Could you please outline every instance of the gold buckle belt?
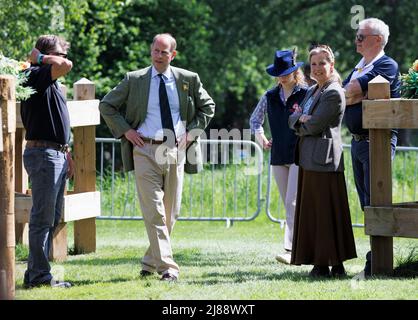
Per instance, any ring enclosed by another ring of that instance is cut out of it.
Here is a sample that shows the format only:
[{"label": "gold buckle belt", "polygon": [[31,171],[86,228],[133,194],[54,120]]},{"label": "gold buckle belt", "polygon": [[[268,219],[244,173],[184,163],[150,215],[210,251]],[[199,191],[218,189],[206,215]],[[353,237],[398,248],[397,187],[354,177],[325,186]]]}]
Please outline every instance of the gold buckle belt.
[{"label": "gold buckle belt", "polygon": [[26,144],[26,148],[51,148],[58,151],[65,153],[69,151],[69,145],[67,144],[62,145],[62,144],[57,143],[49,141],[41,140],[28,140]]}]

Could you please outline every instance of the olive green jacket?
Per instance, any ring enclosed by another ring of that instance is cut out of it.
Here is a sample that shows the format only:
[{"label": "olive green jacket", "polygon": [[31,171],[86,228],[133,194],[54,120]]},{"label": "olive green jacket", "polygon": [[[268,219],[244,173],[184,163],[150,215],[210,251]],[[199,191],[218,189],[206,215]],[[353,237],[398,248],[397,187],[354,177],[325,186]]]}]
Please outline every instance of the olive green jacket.
[{"label": "olive green jacket", "polygon": [[[124,168],[124,171],[130,171],[134,169],[133,156],[133,145],[125,138],[124,133],[131,129],[135,130],[142,124],[146,117],[147,112],[151,75],[151,66],[143,69],[127,73],[124,79],[102,99],[99,105],[100,112],[111,132],[115,138],[121,138],[122,159]],[[186,128],[187,132],[194,129],[199,129],[203,131],[207,126],[214,115],[215,107],[215,103],[203,87],[198,75],[193,72],[171,66],[172,71],[176,80],[180,106],[180,116],[181,120],[186,122]],[[186,155],[185,172],[190,173],[196,173],[200,171],[202,167],[201,151],[198,137],[193,143],[189,145]],[[187,156],[193,153],[193,163],[190,162]],[[126,105],[126,112],[121,112]]]}]

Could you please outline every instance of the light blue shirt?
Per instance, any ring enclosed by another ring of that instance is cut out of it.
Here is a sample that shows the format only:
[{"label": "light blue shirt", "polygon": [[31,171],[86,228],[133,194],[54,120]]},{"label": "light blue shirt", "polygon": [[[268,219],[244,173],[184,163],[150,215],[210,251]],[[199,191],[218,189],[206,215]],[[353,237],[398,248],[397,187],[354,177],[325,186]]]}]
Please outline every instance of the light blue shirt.
[{"label": "light blue shirt", "polygon": [[[163,135],[161,117],[159,99],[159,91],[160,79],[158,76],[158,72],[152,65],[150,88],[147,113],[145,120],[140,126],[137,131],[141,136],[158,140],[163,140]],[[170,66],[163,74],[165,84],[171,112],[176,137],[178,138],[186,132],[185,126],[182,122],[180,116],[180,110],[179,97],[176,84],[176,80],[172,72]]]},{"label": "light blue shirt", "polygon": [[315,98],[312,94],[302,107],[303,108],[302,111],[303,114],[308,114],[309,112],[314,99]]}]

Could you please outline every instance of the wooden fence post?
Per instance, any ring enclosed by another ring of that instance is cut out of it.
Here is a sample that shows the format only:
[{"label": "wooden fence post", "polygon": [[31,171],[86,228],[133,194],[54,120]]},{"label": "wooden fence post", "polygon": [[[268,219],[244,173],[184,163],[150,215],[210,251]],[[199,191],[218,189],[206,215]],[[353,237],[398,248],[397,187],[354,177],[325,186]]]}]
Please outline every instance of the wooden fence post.
[{"label": "wooden fence post", "polygon": [[[388,129],[369,129],[370,143],[369,156],[370,154],[370,206],[374,207],[381,206],[392,206],[392,181],[391,158],[391,131]],[[384,274],[391,275],[393,272],[393,237],[371,236],[372,266],[372,274]],[[368,99],[390,99],[390,86],[388,81],[379,75],[368,84]]]},{"label": "wooden fence post", "polygon": [[[26,194],[28,190],[28,176],[24,168],[23,161],[23,154],[26,144],[25,136],[26,130],[23,128],[16,128],[15,139],[15,192]],[[16,243],[21,243],[24,245],[29,245],[28,236],[28,223],[15,223],[15,227]]]},{"label": "wooden fence post", "polygon": [[16,122],[15,81],[14,77],[10,76],[0,76],[0,109],[2,121],[1,131],[2,131],[2,151],[0,154],[0,246],[0,300],[9,300],[14,299],[15,295],[15,227],[14,223],[15,219],[15,202],[14,159],[14,146],[16,126]]},{"label": "wooden fence post", "polygon": [[[76,166],[74,181],[74,193],[96,191],[96,163],[95,126],[84,126],[82,127],[75,127],[73,131],[74,135],[74,159]],[[78,253],[90,253],[96,251],[96,218],[89,218],[80,220],[74,222],[74,237],[75,251]],[[74,100],[89,100],[95,98],[95,87],[94,83],[84,78],[74,83]]]}]

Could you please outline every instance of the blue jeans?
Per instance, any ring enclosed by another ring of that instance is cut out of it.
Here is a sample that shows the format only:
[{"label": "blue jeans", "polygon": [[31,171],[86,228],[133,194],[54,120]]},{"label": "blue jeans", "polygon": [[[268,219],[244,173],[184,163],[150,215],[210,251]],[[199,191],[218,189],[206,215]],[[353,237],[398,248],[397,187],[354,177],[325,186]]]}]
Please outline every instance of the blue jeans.
[{"label": "blue jeans", "polygon": [[[364,207],[370,205],[370,182],[369,149],[369,141],[367,140],[356,141],[353,139],[351,143],[351,151],[353,171],[355,183],[361,206],[362,210],[364,210]],[[395,154],[397,141],[397,137],[394,135],[392,135],[391,142],[391,156],[393,161]]]},{"label": "blue jeans", "polygon": [[61,217],[66,176],[68,165],[65,153],[48,148],[26,148],[23,155],[24,165],[31,182],[33,206],[31,210],[29,226],[29,250],[28,267],[25,273],[24,282],[25,286],[29,284],[34,285],[44,283],[49,283],[52,278],[50,271],[49,254],[51,248],[53,233]]}]

